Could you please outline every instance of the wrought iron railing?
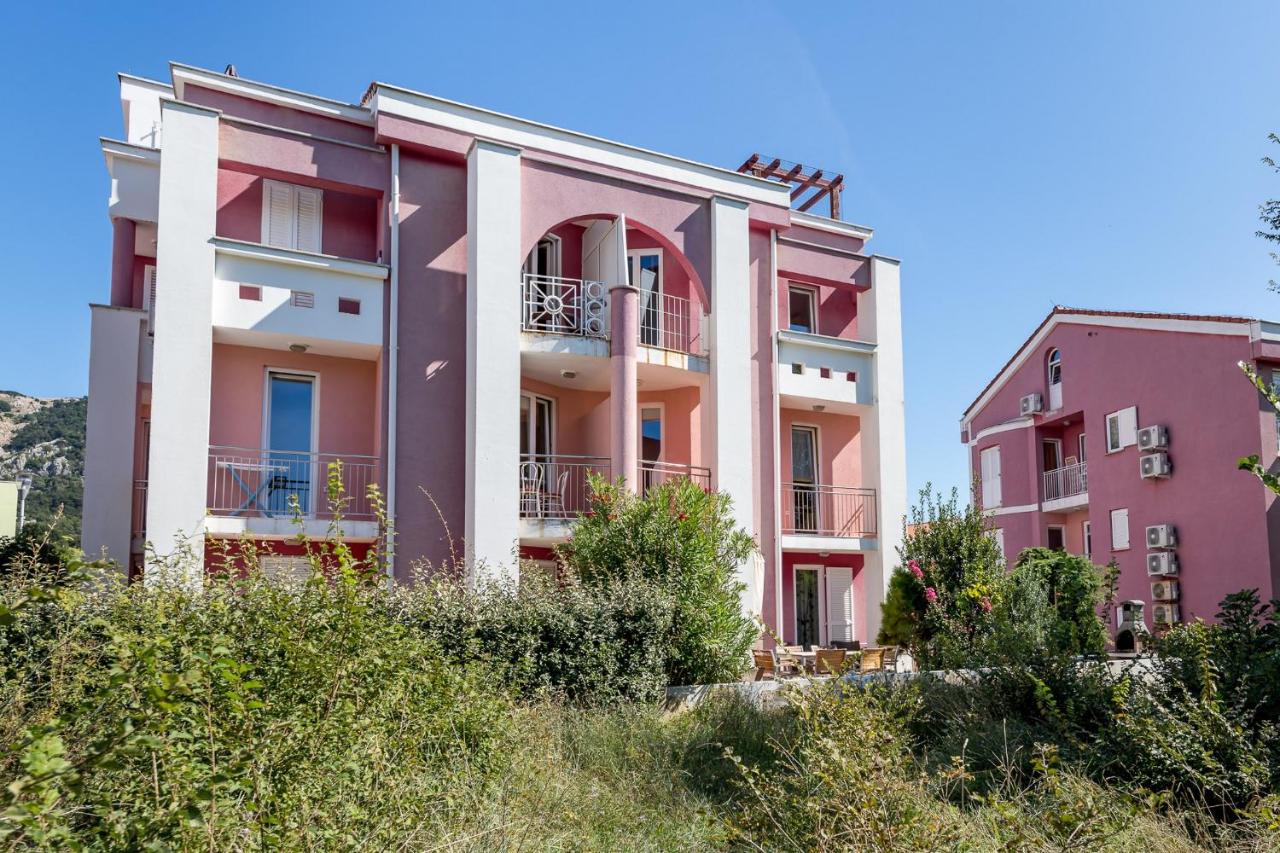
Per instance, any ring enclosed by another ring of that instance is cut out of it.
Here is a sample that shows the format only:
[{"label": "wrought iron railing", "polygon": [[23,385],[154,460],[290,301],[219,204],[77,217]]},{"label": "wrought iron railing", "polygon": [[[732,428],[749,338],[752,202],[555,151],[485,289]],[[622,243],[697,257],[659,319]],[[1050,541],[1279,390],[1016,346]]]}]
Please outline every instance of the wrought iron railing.
[{"label": "wrought iron railing", "polygon": [[690,300],[666,294],[642,294],[640,298],[639,344],[688,354],[701,354],[705,352],[702,337],[700,314]]},{"label": "wrought iron railing", "polygon": [[605,285],[598,281],[528,274],[524,274],[521,284],[522,304],[522,330],[599,338],[608,338],[608,297]]},{"label": "wrought iron railing", "polygon": [[875,489],[793,483],[782,483],[782,526],[784,534],[816,535],[838,537],[863,537],[876,535],[877,527],[876,494]]},{"label": "wrought iron railing", "polygon": [[1087,463],[1081,462],[1044,472],[1043,477],[1043,493],[1045,501],[1051,501],[1086,493],[1088,488],[1087,475]]},{"label": "wrought iron railing", "polygon": [[711,473],[710,468],[686,464],[647,460],[642,460],[639,465],[640,491],[642,495],[652,489],[678,478],[687,478],[706,489],[711,487]]},{"label": "wrought iron railing", "polygon": [[330,463],[341,462],[341,480],[345,505],[341,507],[341,515],[348,520],[374,520],[375,509],[368,495],[369,486],[377,482],[378,460],[376,456],[286,451],[219,446],[212,446],[209,453],[208,492],[208,509],[213,515],[247,517],[292,517],[294,500],[303,518],[327,518],[333,515],[327,490]]},{"label": "wrought iron railing", "polygon": [[608,457],[555,454],[521,454],[519,467],[520,517],[539,519],[564,519],[575,518],[589,509],[591,495],[588,475],[597,474],[609,480],[611,465]]}]

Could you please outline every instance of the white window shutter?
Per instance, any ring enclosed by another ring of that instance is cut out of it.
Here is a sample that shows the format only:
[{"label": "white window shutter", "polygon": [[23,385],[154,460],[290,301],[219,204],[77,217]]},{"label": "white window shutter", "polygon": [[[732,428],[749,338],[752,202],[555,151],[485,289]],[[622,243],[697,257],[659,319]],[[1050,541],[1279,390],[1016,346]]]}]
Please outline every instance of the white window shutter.
[{"label": "white window shutter", "polygon": [[322,190],[302,187],[296,187],[296,239],[295,248],[299,250],[319,253],[321,249],[321,220]]},{"label": "white window shutter", "polygon": [[1112,550],[1122,550],[1130,546],[1129,533],[1128,508],[1113,510],[1111,515]]},{"label": "white window shutter", "polygon": [[827,567],[826,572],[826,599],[828,630],[828,641],[852,641],[854,625],[852,580],[852,570],[847,567]]},{"label": "white window shutter", "polygon": [[1120,411],[1120,446],[1125,447],[1132,446],[1137,444],[1137,416],[1136,407],[1130,407]]},{"label": "white window shutter", "polygon": [[999,506],[1002,498],[1000,452],[999,445],[981,451],[980,458],[980,472],[982,483],[983,507],[990,508]]},{"label": "white window shutter", "polygon": [[155,265],[144,265],[142,308],[148,312],[148,329],[153,332],[155,324],[155,305],[157,278]]},{"label": "white window shutter", "polygon": [[263,243],[282,248],[294,248],[294,235],[295,197],[291,185],[268,180],[264,182]]}]

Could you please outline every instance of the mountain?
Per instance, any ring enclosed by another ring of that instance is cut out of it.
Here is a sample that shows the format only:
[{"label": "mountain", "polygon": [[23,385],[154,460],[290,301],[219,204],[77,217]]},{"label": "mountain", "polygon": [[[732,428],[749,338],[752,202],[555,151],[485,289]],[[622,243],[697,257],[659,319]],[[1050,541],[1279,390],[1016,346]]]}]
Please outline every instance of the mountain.
[{"label": "mountain", "polygon": [[53,519],[59,506],[63,507],[64,519],[62,531],[78,540],[81,522],[87,397],[35,398],[13,391],[0,390],[0,480],[11,480],[24,473],[30,475],[33,481],[26,507],[28,522],[47,523]]}]

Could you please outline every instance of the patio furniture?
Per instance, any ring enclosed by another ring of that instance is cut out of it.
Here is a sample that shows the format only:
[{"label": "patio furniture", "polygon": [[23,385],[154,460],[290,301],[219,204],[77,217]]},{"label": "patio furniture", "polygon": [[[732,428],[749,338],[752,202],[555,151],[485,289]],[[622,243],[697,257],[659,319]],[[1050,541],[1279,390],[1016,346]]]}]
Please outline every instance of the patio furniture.
[{"label": "patio furniture", "polygon": [[544,480],[544,470],[541,464],[532,461],[522,463],[519,470],[520,480],[520,515],[528,517],[541,517],[543,496],[542,487]]},{"label": "patio furniture", "polygon": [[889,646],[884,648],[884,653],[882,659],[881,668],[887,672],[897,672],[898,646]]},{"label": "patio furniture", "polygon": [[754,681],[759,681],[768,678],[776,678],[778,673],[776,664],[772,651],[761,649],[752,650],[753,660],[756,669]]},{"label": "patio furniture", "polygon": [[782,646],[778,654],[780,663],[784,669],[788,669],[796,674],[812,671],[814,652],[806,651],[803,646],[796,645]]},{"label": "patio furniture", "polygon": [[[227,474],[232,482],[244,498],[230,516],[238,516],[255,508],[260,512],[267,513],[270,505],[270,492],[277,477],[282,476],[287,469],[281,464],[253,460],[225,459],[216,461],[216,466]],[[268,506],[263,506],[264,493],[266,494]]]},{"label": "patio furniture", "polygon": [[883,665],[884,649],[882,648],[861,649],[859,664],[859,674],[865,674],[881,670]]},{"label": "patio furniture", "polygon": [[861,645],[860,641],[854,640],[850,641],[838,640],[833,640],[830,647],[847,651],[858,651],[861,649]]},{"label": "patio furniture", "polygon": [[815,650],[815,670],[817,675],[828,674],[834,676],[840,675],[846,668],[847,651],[843,649],[819,649]]},{"label": "patio furniture", "polygon": [[545,504],[545,515],[552,517],[562,517],[566,515],[565,509],[566,505],[566,492],[569,476],[569,470],[563,470],[556,478],[556,485],[554,490],[547,492],[543,497]]}]

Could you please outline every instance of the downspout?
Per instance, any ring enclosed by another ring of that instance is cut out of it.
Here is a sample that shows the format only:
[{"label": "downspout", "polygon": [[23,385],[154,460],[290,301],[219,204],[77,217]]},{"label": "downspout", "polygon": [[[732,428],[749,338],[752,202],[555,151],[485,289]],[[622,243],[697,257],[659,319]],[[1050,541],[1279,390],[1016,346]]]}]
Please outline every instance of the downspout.
[{"label": "downspout", "polygon": [[[398,289],[400,210],[400,149],[398,144],[391,145],[390,260],[390,309],[389,313],[388,364],[387,502],[387,514],[392,537],[395,531],[396,500],[398,337],[399,287]],[[386,571],[389,585],[394,582],[394,539],[389,542]]]},{"label": "downspout", "polygon": [[785,628],[783,624],[783,594],[782,587],[783,573],[781,520],[782,516],[781,464],[780,405],[778,358],[778,330],[777,255],[777,229],[770,229],[770,282],[769,291],[771,323],[770,328],[771,354],[770,368],[773,374],[771,378],[773,431],[774,438],[773,457],[774,481],[774,537],[775,577],[775,601],[776,619],[774,628],[779,638],[785,638]]}]

